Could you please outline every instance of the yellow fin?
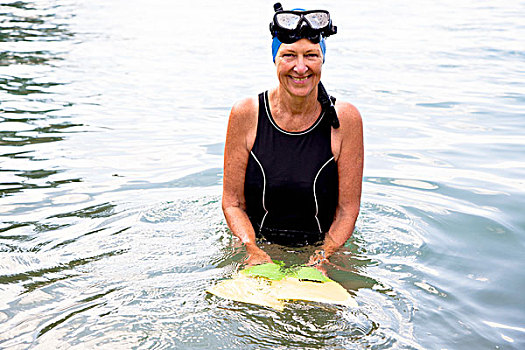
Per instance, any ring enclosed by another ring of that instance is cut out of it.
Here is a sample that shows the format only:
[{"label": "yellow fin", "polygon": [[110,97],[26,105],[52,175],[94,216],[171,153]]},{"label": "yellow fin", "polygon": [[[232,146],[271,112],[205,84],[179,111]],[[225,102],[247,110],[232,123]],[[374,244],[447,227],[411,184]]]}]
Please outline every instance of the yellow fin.
[{"label": "yellow fin", "polygon": [[232,279],[222,281],[210,288],[207,292],[226,299],[273,308],[280,311],[284,310],[284,302],[288,300],[298,300],[340,305],[352,307],[357,307],[358,304],[345,288],[335,281],[323,282],[302,281],[293,277],[287,277],[281,280],[273,281],[263,278],[249,277],[243,274],[235,274]]},{"label": "yellow fin", "polygon": [[210,293],[223,298],[246,303],[269,307],[281,311],[284,309],[284,302],[275,297],[274,291],[270,281],[262,278],[253,278],[238,274],[232,279],[224,280],[206,291]]},{"label": "yellow fin", "polygon": [[299,300],[308,301],[357,307],[358,305],[351,295],[341,285],[334,281],[324,282],[318,282],[304,281],[294,278],[287,277],[281,280],[272,282],[272,287],[273,291],[276,295],[277,299],[284,300]]}]

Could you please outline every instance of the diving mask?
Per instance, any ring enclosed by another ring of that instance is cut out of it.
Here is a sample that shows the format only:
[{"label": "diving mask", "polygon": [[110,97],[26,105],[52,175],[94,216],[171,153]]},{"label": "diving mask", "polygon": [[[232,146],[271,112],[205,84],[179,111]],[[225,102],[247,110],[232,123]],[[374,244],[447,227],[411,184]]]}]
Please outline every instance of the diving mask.
[{"label": "diving mask", "polygon": [[289,44],[297,41],[300,39],[305,38],[315,43],[319,43],[322,37],[326,38],[331,35],[337,33],[337,27],[332,24],[329,12],[325,10],[314,10],[306,11],[300,10],[284,11],[280,2],[274,5],[275,14],[273,20],[270,24],[270,31],[273,37],[277,37],[281,42]]}]

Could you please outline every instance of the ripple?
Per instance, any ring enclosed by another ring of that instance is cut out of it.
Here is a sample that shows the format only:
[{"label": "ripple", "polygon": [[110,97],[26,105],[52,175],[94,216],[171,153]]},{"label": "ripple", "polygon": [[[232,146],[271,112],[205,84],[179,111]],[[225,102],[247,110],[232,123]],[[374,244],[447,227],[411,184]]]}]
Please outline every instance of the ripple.
[{"label": "ripple", "polygon": [[197,197],[193,199],[186,199],[171,203],[162,204],[144,211],[141,215],[141,220],[151,223],[161,223],[173,221],[189,221],[197,224],[199,221],[204,222],[202,226],[209,227],[205,225],[206,218],[215,218],[218,208],[218,204],[220,201],[220,197],[214,196],[216,197]]},{"label": "ripple", "polygon": [[0,33],[1,42],[38,41],[60,41],[69,39],[72,35],[68,29],[65,21],[66,17],[57,13],[62,10],[61,5],[54,2],[47,1],[31,2],[18,1],[5,4],[0,4],[2,11],[0,18],[3,24]]},{"label": "ripple", "polygon": [[60,196],[52,198],[52,203],[55,204],[71,204],[85,202],[91,199],[91,196],[90,196],[86,194],[67,194],[69,195]]},{"label": "ripple", "polygon": [[441,102],[423,103],[417,103],[416,105],[418,106],[434,108],[452,108],[460,104],[459,102],[454,102],[450,101],[446,102],[445,101]]},{"label": "ripple", "polygon": [[104,203],[84,208],[70,212],[62,213],[51,216],[48,218],[65,218],[69,217],[88,218],[98,218],[111,217],[114,213],[115,205],[110,203]]}]

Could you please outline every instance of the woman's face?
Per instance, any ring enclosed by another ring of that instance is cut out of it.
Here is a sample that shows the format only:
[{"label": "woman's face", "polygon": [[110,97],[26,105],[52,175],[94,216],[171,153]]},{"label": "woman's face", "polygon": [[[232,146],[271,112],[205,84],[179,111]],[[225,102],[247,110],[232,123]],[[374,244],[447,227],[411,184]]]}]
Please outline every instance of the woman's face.
[{"label": "woman's face", "polygon": [[301,39],[293,44],[281,44],[275,60],[276,64],[278,79],[281,86],[293,96],[307,96],[315,90],[321,78],[321,73],[323,61],[322,51],[319,44],[315,44],[307,39]]}]

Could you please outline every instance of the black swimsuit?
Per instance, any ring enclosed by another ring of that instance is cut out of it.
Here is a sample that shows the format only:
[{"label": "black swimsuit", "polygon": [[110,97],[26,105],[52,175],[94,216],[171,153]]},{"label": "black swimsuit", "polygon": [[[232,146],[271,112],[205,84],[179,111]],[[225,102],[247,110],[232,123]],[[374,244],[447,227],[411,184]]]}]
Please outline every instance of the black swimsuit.
[{"label": "black swimsuit", "polygon": [[314,124],[306,130],[299,132],[289,132],[279,128],[271,116],[268,99],[268,92],[259,94],[259,109],[256,139],[247,164],[245,183],[245,196],[248,216],[257,234],[264,237],[268,241],[286,245],[294,245],[311,244],[322,240],[332,224],[338,199],[338,176],[337,165],[331,150],[331,125],[323,111]]}]

